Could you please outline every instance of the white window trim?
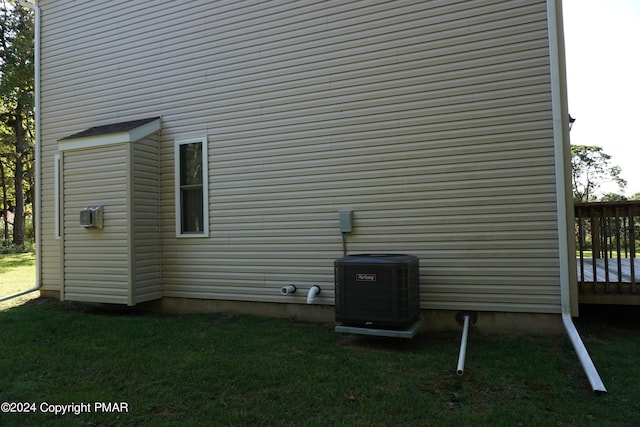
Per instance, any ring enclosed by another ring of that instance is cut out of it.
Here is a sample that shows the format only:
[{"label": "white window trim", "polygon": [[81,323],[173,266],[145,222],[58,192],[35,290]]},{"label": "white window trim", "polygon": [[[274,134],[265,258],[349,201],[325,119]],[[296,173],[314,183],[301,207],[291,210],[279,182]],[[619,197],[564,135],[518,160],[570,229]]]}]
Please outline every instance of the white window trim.
[{"label": "white window trim", "polygon": [[[174,172],[175,194],[175,215],[176,237],[185,238],[200,238],[209,236],[209,200],[208,181],[209,177],[208,170],[208,152],[207,147],[208,143],[206,135],[205,137],[180,140],[174,140]],[[191,144],[194,143],[201,143],[202,149],[203,192],[203,233],[182,233],[182,214],[180,184],[180,146],[186,144]]]}]

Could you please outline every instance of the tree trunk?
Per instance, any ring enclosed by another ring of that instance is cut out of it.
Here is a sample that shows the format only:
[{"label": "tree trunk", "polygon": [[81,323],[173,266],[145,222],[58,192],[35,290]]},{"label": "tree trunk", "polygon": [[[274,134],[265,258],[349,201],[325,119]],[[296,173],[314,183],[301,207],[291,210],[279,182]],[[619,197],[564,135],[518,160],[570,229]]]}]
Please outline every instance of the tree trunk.
[{"label": "tree trunk", "polygon": [[[15,188],[15,205],[13,231],[13,243],[16,245],[24,245],[24,227],[25,211],[24,198],[23,177],[24,155],[26,142],[25,141],[25,132],[22,114],[16,114],[15,121],[16,153],[15,172],[14,176]],[[20,111],[20,106],[18,106],[17,111]]]},{"label": "tree trunk", "polygon": [[7,190],[6,177],[5,173],[4,164],[0,160],[0,178],[2,189],[2,195],[3,199],[2,204],[4,225],[3,236],[3,241],[7,242],[9,238],[8,223],[8,219]]}]

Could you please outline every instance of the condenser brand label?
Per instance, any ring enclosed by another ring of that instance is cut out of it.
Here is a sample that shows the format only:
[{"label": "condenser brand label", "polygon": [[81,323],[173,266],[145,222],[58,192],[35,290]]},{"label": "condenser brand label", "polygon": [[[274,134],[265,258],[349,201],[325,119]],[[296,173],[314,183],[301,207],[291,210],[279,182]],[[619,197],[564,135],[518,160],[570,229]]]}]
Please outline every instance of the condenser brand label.
[{"label": "condenser brand label", "polygon": [[368,273],[357,273],[356,276],[356,281],[363,282],[374,282],[378,279],[376,279],[376,274]]}]

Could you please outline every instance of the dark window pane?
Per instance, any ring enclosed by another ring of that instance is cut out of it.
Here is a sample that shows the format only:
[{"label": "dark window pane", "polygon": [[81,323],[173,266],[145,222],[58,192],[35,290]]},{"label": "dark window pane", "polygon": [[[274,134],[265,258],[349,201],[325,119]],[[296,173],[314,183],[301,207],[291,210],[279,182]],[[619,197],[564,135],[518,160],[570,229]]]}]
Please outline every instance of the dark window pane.
[{"label": "dark window pane", "polygon": [[185,189],[181,190],[181,200],[182,210],[181,214],[182,220],[182,233],[199,233],[203,232],[203,192],[202,188],[196,188],[194,189]]},{"label": "dark window pane", "polygon": [[201,185],[203,181],[202,166],[202,143],[193,143],[189,144],[184,144],[180,145],[180,185]]}]

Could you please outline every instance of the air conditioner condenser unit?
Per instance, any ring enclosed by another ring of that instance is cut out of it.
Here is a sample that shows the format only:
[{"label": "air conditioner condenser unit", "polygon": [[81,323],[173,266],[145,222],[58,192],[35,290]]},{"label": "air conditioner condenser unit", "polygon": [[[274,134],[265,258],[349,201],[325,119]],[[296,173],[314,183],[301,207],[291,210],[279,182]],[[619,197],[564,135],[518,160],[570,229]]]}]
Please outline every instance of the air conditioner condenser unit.
[{"label": "air conditioner condenser unit", "polygon": [[336,320],[344,325],[372,328],[404,328],[416,322],[420,314],[419,273],[419,260],[416,256],[400,254],[361,254],[343,257],[334,262],[335,270]]}]

